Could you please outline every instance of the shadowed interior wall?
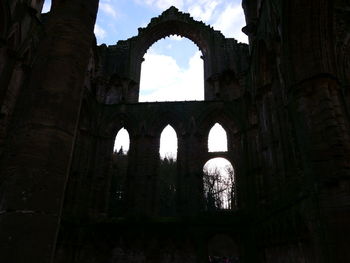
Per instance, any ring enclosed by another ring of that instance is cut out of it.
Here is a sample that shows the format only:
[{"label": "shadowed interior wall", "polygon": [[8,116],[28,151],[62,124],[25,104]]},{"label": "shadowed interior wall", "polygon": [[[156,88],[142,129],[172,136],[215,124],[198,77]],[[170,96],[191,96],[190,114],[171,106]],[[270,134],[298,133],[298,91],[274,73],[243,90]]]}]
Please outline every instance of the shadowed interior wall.
[{"label": "shadowed interior wall", "polygon": [[[350,246],[349,119],[349,2],[341,0],[332,1],[242,0],[247,24],[242,30],[249,36],[249,45],[226,38],[219,32],[172,7],[154,19],[134,37],[111,46],[97,46],[92,34],[99,0],[53,0],[52,12],[41,15],[43,1],[1,0],[0,8],[0,262],[72,263],[159,262],[212,262],[226,256],[233,262],[292,263],[319,263],[350,262]],[[139,86],[142,57],[150,46],[159,39],[174,33],[191,39],[203,53],[205,72],[205,102],[138,103]],[[203,195],[203,165],[213,157],[224,157],[234,164],[238,205],[231,211],[204,211]],[[176,164],[176,198],[173,217],[163,217],[159,211],[159,143],[161,131],[168,124],[174,128],[178,137],[178,156]],[[127,161],[125,187],[125,206],[122,212],[110,213],[114,174],[112,154],[115,136],[123,126],[129,131],[130,147]],[[228,135],[228,152],[208,152],[207,143],[209,130],[216,123],[221,123]]]}]

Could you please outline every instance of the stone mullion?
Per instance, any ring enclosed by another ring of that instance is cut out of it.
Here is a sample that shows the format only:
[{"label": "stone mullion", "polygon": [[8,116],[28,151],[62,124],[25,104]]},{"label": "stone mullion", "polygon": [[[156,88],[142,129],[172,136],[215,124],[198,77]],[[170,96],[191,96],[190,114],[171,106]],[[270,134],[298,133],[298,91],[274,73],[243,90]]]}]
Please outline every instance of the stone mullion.
[{"label": "stone mullion", "polygon": [[184,215],[186,210],[185,202],[187,197],[186,193],[186,189],[187,183],[186,184],[187,175],[186,177],[187,171],[187,160],[186,155],[187,149],[186,144],[187,146],[187,136],[186,135],[182,136],[178,136],[178,143],[177,164],[177,169],[176,190],[176,208],[177,214]]},{"label": "stone mullion", "polygon": [[7,154],[1,161],[1,195],[0,219],[1,223],[0,236],[0,252],[4,261],[20,263],[27,262],[48,263],[53,261],[61,215],[64,193],[68,176],[79,115],[83,86],[83,78],[88,62],[90,50],[93,38],[93,29],[99,0],[84,1],[76,0],[59,2],[55,1],[56,5],[49,18],[46,25],[46,36],[39,45],[37,57],[32,69],[31,79],[25,93],[18,102],[16,124],[10,139],[11,145],[7,150]]},{"label": "stone mullion", "polygon": [[180,177],[178,182],[179,192],[179,208],[181,214],[186,215],[195,214],[202,210],[203,202],[203,198],[202,194],[203,184],[202,176],[203,174],[202,167],[205,155],[207,154],[207,142],[202,141],[204,137],[203,136],[191,134],[179,137],[178,159],[179,165],[178,164],[179,169],[178,174]]},{"label": "stone mullion", "polygon": [[98,218],[105,217],[108,212],[109,184],[111,180],[109,171],[111,165],[112,157],[114,142],[114,138],[107,138],[97,137],[95,142],[96,144],[95,151],[93,157],[94,162],[93,181],[91,187],[90,203],[91,203],[90,212],[91,218]]},{"label": "stone mullion", "polygon": [[156,210],[156,203],[157,191],[156,186],[158,177],[157,173],[159,161],[159,138],[146,135],[130,138],[133,143],[130,147],[129,154],[127,185],[127,199],[128,204],[127,211],[128,214],[133,214],[152,215]]}]

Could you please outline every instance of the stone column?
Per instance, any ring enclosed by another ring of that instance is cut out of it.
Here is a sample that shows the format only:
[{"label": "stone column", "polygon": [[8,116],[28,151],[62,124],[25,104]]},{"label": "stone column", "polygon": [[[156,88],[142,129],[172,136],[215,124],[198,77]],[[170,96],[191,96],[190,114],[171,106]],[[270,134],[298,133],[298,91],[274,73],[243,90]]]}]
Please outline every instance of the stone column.
[{"label": "stone column", "polygon": [[283,46],[283,61],[284,72],[287,77],[289,107],[292,114],[303,163],[303,168],[307,179],[305,183],[309,188],[314,200],[314,214],[310,215],[314,220],[309,223],[314,226],[313,236],[314,248],[318,256],[314,262],[348,262],[350,258],[350,253],[348,248],[350,244],[350,231],[349,224],[345,222],[350,220],[350,157],[349,118],[346,112],[337,75],[335,56],[333,18],[334,7],[332,1],[320,0],[306,1],[299,0],[284,2],[285,17],[283,35],[286,45]]},{"label": "stone column", "polygon": [[159,162],[159,144],[160,140],[159,137],[148,135],[143,133],[143,134],[130,138],[130,143],[129,158],[127,176],[127,202],[126,213],[132,215],[141,215],[152,216],[156,211],[156,201],[157,191],[156,187],[157,183],[157,173]]},{"label": "stone column", "polygon": [[207,143],[202,135],[196,134],[190,134],[179,137],[178,144],[178,191],[177,189],[178,197],[178,210],[181,215],[194,215],[203,210],[203,203],[204,199],[203,194],[203,172],[204,158],[207,154]]},{"label": "stone column", "polygon": [[83,83],[93,37],[93,31],[98,5],[98,0],[72,0],[68,1],[56,0],[53,4],[52,12],[47,22],[46,29],[46,34],[39,46],[37,56],[32,71],[30,83],[18,102],[14,118],[15,127],[7,144],[7,152],[1,161],[0,196],[0,252],[2,261],[19,263],[26,262],[47,263],[52,262],[54,254],[67,176],[69,171],[80,107],[83,87]]}]

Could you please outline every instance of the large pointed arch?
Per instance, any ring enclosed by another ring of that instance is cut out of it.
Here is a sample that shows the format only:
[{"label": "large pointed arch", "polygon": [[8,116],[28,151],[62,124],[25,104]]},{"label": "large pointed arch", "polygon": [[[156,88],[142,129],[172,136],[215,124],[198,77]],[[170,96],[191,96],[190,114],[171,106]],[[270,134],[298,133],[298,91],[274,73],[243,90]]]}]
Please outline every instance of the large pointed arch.
[{"label": "large pointed arch", "polygon": [[144,60],[141,66],[141,71],[139,97],[139,102],[164,102],[197,100],[204,101],[204,66],[201,52],[193,42],[187,38],[180,37],[175,39],[169,36],[154,43],[144,56]]},{"label": "large pointed arch", "polygon": [[215,60],[211,58],[218,56],[218,50],[213,47],[221,45],[219,44],[225,42],[225,37],[221,33],[206,25],[202,22],[196,21],[188,14],[180,12],[177,8],[172,6],[167,10],[162,13],[159,17],[153,18],[146,28],[139,28],[139,33],[135,40],[135,44],[131,50],[131,56],[133,57],[131,68],[136,70],[134,74],[139,84],[141,65],[144,55],[151,46],[160,39],[173,35],[178,35],[189,39],[194,42],[202,53],[202,55],[204,62],[204,79],[208,79],[213,73],[212,71],[220,68],[219,64],[214,66],[213,63]]},{"label": "large pointed arch", "polygon": [[[180,12],[176,7],[171,7],[159,16],[152,19],[150,23],[144,28],[140,28],[137,36],[122,41],[118,41],[117,45],[109,47],[113,54],[114,59],[111,59],[110,70],[109,74],[116,74],[122,78],[127,79],[132,83],[131,89],[133,94],[139,94],[139,87],[141,71],[141,65],[145,54],[149,47],[159,40],[167,36],[178,35],[192,40],[198,47],[202,53],[204,65],[204,88],[205,100],[211,100],[216,99],[209,96],[215,92],[208,92],[215,89],[213,82],[208,80],[215,79],[226,71],[231,70],[238,74],[237,70],[241,68],[234,54],[236,54],[240,44],[234,39],[225,37],[220,31],[215,30],[202,22],[194,20],[188,13]],[[138,96],[134,98],[130,98],[130,102],[137,102]],[[244,48],[248,48],[247,44]]]}]

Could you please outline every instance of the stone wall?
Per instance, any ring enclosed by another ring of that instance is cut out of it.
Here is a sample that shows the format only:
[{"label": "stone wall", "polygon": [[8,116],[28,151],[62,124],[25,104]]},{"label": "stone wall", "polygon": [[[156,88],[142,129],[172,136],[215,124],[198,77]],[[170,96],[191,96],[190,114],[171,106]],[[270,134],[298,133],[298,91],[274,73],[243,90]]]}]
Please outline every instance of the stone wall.
[{"label": "stone wall", "polygon": [[[249,37],[249,47],[232,39],[227,39],[219,32],[172,7],[156,18],[135,37],[111,46],[97,46],[92,33],[99,1],[54,1],[50,14],[40,15],[43,1],[3,1],[0,7],[0,260],[8,262],[161,262],[207,262],[213,258],[229,257],[237,262],[298,262],[318,263],[349,262],[350,229],[348,225],[350,215],[349,158],[350,154],[349,121],[349,4],[345,1],[244,0],[243,4],[247,25],[243,30]],[[158,39],[172,34],[188,37],[198,45],[203,54],[205,69],[205,102],[138,103],[139,81],[142,58],[147,49]],[[234,164],[237,186],[237,210],[211,213],[203,211],[202,168],[206,161],[215,156],[225,157]],[[178,138],[177,187],[176,217],[165,218],[159,215],[157,181],[159,161],[159,140],[162,129],[169,124],[176,130]],[[109,213],[110,192],[113,176],[111,167],[114,137],[122,126],[129,131],[131,142],[128,158],[125,213],[121,219]],[[207,138],[210,129],[215,122],[220,122],[228,134],[228,153],[208,153]],[[224,238],[212,238],[221,235],[229,236]]]}]

